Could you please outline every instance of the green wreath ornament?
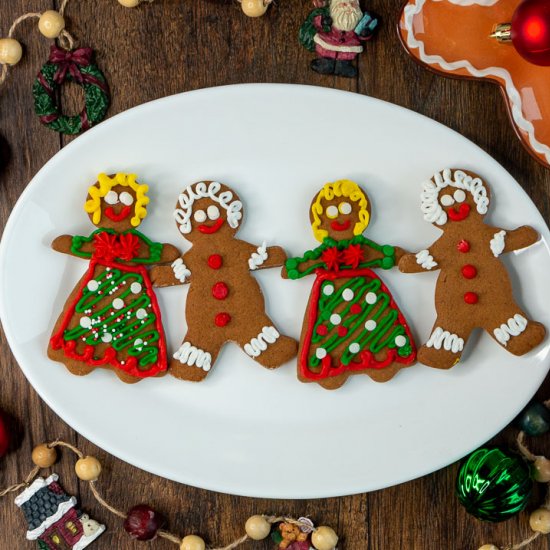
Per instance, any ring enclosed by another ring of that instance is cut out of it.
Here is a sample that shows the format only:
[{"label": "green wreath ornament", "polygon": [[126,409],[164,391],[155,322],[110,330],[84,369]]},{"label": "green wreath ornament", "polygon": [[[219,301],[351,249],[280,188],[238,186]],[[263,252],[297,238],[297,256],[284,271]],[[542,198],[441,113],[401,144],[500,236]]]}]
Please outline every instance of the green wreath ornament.
[{"label": "green wreath ornament", "polygon": [[[110,103],[110,96],[107,82],[102,72],[93,61],[94,51],[90,48],[81,48],[71,51],[64,50],[53,45],[50,51],[49,59],[42,67],[33,84],[33,92],[35,111],[41,122],[49,128],[60,133],[72,135],[78,134],[103,121]],[[85,97],[85,104],[80,114],[71,116],[62,114],[56,97],[59,87],[68,81],[74,82],[83,88]]]}]

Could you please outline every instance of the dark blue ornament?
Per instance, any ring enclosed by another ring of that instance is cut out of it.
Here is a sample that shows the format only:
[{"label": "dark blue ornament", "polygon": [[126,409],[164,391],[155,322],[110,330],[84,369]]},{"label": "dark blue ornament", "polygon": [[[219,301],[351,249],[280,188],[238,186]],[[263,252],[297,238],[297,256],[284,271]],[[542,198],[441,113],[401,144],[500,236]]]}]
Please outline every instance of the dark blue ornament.
[{"label": "dark blue ornament", "polygon": [[550,429],[550,411],[542,402],[532,401],[518,416],[515,421],[515,424],[529,436],[539,436],[547,433]]}]

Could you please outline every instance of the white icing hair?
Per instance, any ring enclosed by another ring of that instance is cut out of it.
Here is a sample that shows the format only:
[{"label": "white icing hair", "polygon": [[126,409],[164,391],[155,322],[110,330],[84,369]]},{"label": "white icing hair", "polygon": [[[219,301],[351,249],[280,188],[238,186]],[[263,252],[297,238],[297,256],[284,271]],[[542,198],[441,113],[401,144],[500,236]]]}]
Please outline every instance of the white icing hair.
[{"label": "white icing hair", "polygon": [[483,215],[487,213],[489,202],[489,198],[485,187],[481,178],[477,177],[473,178],[460,170],[455,170],[454,174],[449,168],[435,174],[434,177],[423,184],[423,190],[421,194],[421,209],[425,221],[439,225],[444,225],[447,221],[447,215],[439,203],[438,199],[441,189],[450,186],[468,191],[472,194],[478,213]]},{"label": "white icing hair", "polygon": [[188,234],[192,231],[191,218],[194,201],[203,198],[209,198],[217,203],[226,210],[227,221],[230,227],[234,229],[237,228],[242,217],[242,203],[238,200],[234,200],[234,195],[232,191],[228,190],[220,192],[221,187],[221,183],[214,181],[209,183],[202,181],[189,186],[180,194],[178,199],[180,207],[174,211],[174,217],[182,234]]}]

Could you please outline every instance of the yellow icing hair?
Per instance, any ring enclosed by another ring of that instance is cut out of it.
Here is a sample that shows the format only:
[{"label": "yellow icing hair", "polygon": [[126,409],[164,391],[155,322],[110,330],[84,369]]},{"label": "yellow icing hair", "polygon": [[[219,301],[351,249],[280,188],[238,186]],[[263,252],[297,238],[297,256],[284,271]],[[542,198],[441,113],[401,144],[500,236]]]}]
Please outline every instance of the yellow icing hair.
[{"label": "yellow icing hair", "polygon": [[101,219],[101,200],[115,185],[120,185],[129,187],[135,191],[136,197],[136,201],[134,207],[134,215],[131,220],[131,226],[138,227],[147,214],[146,206],[149,202],[149,198],[145,195],[149,189],[147,185],[136,182],[137,175],[133,174],[118,173],[112,178],[101,172],[98,176],[99,187],[96,183],[88,189],[88,193],[91,199],[87,200],[84,206],[85,211],[92,215],[92,220],[94,224],[98,224]]},{"label": "yellow icing hair", "polygon": [[366,196],[359,186],[354,182],[350,180],[339,180],[332,183],[327,183],[321,190],[316,197],[311,207],[313,219],[312,228],[315,238],[321,243],[328,234],[326,230],[320,228],[321,220],[320,216],[325,212],[321,203],[322,200],[330,201],[335,197],[344,197],[348,198],[352,201],[359,203],[359,220],[354,227],[353,232],[356,236],[362,234],[368,225],[370,217],[368,209],[368,202]]}]

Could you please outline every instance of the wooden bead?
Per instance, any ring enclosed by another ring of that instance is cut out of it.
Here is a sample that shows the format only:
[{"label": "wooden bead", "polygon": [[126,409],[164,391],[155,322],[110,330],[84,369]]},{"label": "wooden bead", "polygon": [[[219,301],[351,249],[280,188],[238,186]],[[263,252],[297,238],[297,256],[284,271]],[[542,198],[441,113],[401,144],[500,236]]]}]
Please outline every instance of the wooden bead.
[{"label": "wooden bead", "polygon": [[35,447],[32,452],[32,460],[35,464],[41,468],[49,468],[56,462],[57,458],[57,453],[55,448],[49,448],[46,444],[42,444]]},{"label": "wooden bead", "polygon": [[500,549],[496,546],[492,544],[485,544],[478,549],[481,550],[498,550]]},{"label": "wooden bead", "polygon": [[545,483],[550,482],[550,460],[542,456],[538,456],[535,461],[532,468],[533,478],[538,482]]},{"label": "wooden bead", "polygon": [[101,463],[94,457],[88,456],[78,460],[75,465],[75,470],[76,474],[81,480],[86,481],[93,481],[97,480],[101,472]]},{"label": "wooden bead", "polygon": [[184,537],[182,541],[180,546],[180,550],[205,550],[206,546],[204,540],[200,537],[196,535],[189,535]]},{"label": "wooden bead", "polygon": [[21,45],[18,41],[12,38],[5,38],[0,40],[0,64],[14,65],[18,63],[21,58],[23,53]]},{"label": "wooden bead", "polygon": [[248,17],[259,17],[264,15],[267,10],[268,6],[264,0],[241,0],[241,4],[242,10]]},{"label": "wooden bead", "polygon": [[311,538],[312,543],[316,550],[333,550],[336,546],[338,541],[338,537],[333,529],[327,526],[321,526],[314,531]]},{"label": "wooden bead", "polygon": [[539,508],[533,512],[530,516],[529,521],[530,526],[532,530],[544,534],[550,533],[550,510]]},{"label": "wooden bead", "polygon": [[259,515],[252,516],[246,521],[245,528],[246,533],[250,539],[257,541],[262,540],[268,537],[271,530],[271,526],[263,516]]},{"label": "wooden bead", "polygon": [[65,21],[63,17],[59,12],[52,10],[48,10],[43,12],[39,20],[38,27],[41,34],[48,38],[53,39],[58,38],[61,32],[65,27]]},{"label": "wooden bead", "polygon": [[130,8],[137,7],[141,2],[141,0],[118,0],[119,3],[124,6]]}]

